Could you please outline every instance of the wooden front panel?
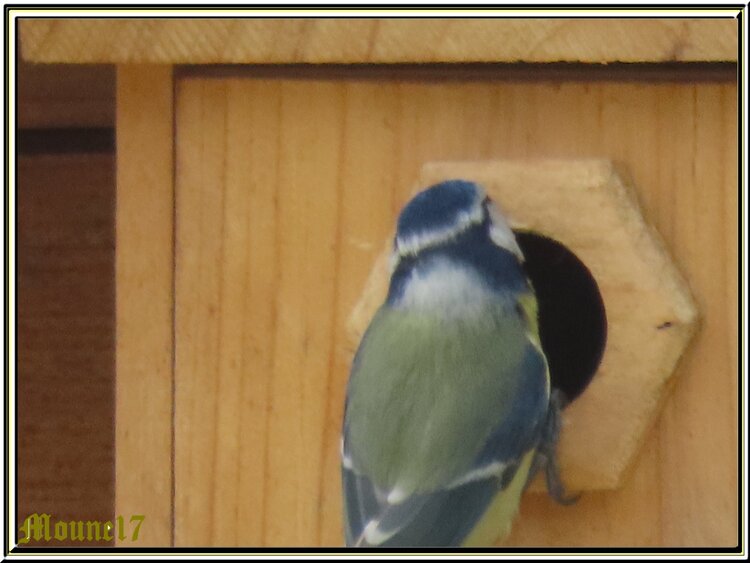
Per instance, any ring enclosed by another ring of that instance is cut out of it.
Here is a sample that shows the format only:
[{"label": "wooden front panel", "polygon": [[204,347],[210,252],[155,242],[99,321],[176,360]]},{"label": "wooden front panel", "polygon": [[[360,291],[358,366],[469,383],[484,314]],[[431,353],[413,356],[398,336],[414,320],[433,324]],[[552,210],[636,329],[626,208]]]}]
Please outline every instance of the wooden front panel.
[{"label": "wooden front panel", "polygon": [[586,494],[575,507],[557,507],[544,495],[526,494],[510,543],[531,546],[728,546],[737,543],[737,186],[736,85],[732,82],[439,81],[193,77],[181,78],[176,84],[174,501],[175,545],[338,546],[342,543],[338,451],[344,389],[352,354],[345,332],[346,321],[399,210],[413,188],[422,164],[429,161],[542,157],[576,158],[601,157],[623,162],[631,172],[647,220],[655,225],[691,286],[703,318],[703,327],[679,366],[674,391],[623,489]]}]

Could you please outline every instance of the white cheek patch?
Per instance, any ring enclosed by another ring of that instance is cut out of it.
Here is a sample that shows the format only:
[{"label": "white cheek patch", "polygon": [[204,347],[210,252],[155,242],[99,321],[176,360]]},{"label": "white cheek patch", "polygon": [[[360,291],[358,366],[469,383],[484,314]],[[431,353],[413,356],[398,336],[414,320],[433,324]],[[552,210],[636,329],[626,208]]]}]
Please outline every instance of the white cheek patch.
[{"label": "white cheek patch", "polygon": [[394,273],[400,262],[401,256],[397,250],[393,250],[389,255],[388,262],[389,267],[389,271],[391,275]]},{"label": "white cheek patch", "polygon": [[521,262],[525,261],[523,255],[517,243],[515,236],[506,219],[498,210],[494,203],[488,202],[487,207],[491,221],[490,234],[490,238],[496,245],[509,251],[516,255]]}]

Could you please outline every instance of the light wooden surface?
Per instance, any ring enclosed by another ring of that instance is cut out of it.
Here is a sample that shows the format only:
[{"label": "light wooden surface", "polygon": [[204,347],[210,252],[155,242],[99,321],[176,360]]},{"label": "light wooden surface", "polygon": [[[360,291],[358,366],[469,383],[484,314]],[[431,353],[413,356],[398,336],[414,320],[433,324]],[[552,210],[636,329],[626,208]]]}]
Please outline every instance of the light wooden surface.
[{"label": "light wooden surface", "polygon": [[704,324],[679,366],[674,390],[623,488],[614,492],[588,493],[575,507],[557,507],[544,495],[526,494],[510,543],[527,546],[729,546],[737,541],[737,355],[736,293],[737,184],[736,89],[735,83],[655,84],[632,83],[500,82],[433,83],[191,78],[179,81],[177,92],[176,387],[175,499],[176,545],[342,545],[338,451],[344,389],[352,354],[345,335],[346,322],[400,207],[409,196],[423,163],[431,161],[537,157],[558,158],[604,157],[623,162],[629,169],[647,220],[656,226],[696,297]]},{"label": "light wooden surface", "polygon": [[[564,430],[559,447],[559,464],[569,490],[582,491],[618,488],[627,475],[660,406],[676,363],[695,329],[697,314],[688,289],[657,236],[644,221],[632,191],[608,160],[528,159],[498,161],[426,162],[414,192],[449,179],[461,178],[478,182],[501,208],[514,228],[533,231],[562,243],[584,263],[596,280],[607,315],[607,342],[601,363],[586,392],[563,412]],[[392,233],[382,245],[386,249],[373,267],[360,298],[349,318],[347,330],[354,350],[372,318],[388,293]],[[546,490],[541,474],[531,490]]]},{"label": "light wooden surface", "polygon": [[[171,67],[145,66],[130,66],[117,69],[117,146],[116,253],[116,375],[116,513],[128,519],[135,514],[145,515],[137,547],[170,545],[172,532],[172,484],[173,286],[174,275],[173,246],[173,88]],[[127,540],[119,545],[133,545]]]},{"label": "light wooden surface", "polygon": [[185,63],[283,63],[294,62],[327,63],[459,62],[474,61],[503,62],[619,62],[734,61],[737,56],[737,24],[736,11],[726,11],[723,19],[432,19],[218,19],[20,19],[22,53],[25,60],[38,62]]},{"label": "light wooden surface", "polygon": [[18,66],[18,125],[20,129],[33,128],[92,128],[113,127],[115,119],[115,68],[110,65],[87,65],[35,64],[20,62]]},{"label": "light wooden surface", "polygon": [[[61,521],[112,520],[114,508],[114,384],[115,323],[114,316],[114,155],[89,154],[19,155],[18,159],[18,446],[18,526],[32,513],[46,513]],[[80,542],[68,540],[51,545],[80,546]],[[29,545],[50,547],[50,542],[33,542]],[[112,542],[94,542],[103,546]]]}]

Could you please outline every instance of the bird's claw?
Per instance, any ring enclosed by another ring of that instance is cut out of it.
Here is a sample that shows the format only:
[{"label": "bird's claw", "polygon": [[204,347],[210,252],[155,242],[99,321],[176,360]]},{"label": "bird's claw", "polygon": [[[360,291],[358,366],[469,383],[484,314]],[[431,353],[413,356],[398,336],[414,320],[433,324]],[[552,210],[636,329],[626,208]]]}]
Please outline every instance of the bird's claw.
[{"label": "bird's claw", "polygon": [[557,389],[553,389],[551,393],[548,413],[542,437],[530,470],[527,486],[539,470],[544,469],[547,489],[550,497],[558,503],[566,506],[574,504],[581,496],[580,492],[569,495],[566,491],[561,479],[557,458],[557,445],[559,440],[561,421],[561,413],[567,401],[563,393]]}]

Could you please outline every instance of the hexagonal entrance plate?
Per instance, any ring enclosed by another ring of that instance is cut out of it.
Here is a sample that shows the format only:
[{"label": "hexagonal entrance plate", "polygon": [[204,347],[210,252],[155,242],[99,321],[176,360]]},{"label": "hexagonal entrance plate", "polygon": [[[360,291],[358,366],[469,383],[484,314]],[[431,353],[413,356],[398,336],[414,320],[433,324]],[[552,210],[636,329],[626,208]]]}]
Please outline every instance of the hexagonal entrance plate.
[{"label": "hexagonal entrance plate", "polygon": [[[690,292],[670,259],[657,234],[644,221],[635,198],[610,161],[528,160],[524,161],[442,162],[424,165],[418,191],[446,179],[459,178],[479,182],[509,218],[513,227],[534,231],[561,242],[582,260],[596,279],[605,305],[608,322],[607,343],[599,369],[585,392],[565,410],[560,449],[561,472],[569,491],[613,488],[620,485],[660,407],[676,364],[696,327],[697,313]],[[374,266],[361,297],[349,319],[349,336],[356,345],[375,311],[383,301],[387,291],[389,239],[385,250]],[[531,489],[542,489],[539,479]]]}]

